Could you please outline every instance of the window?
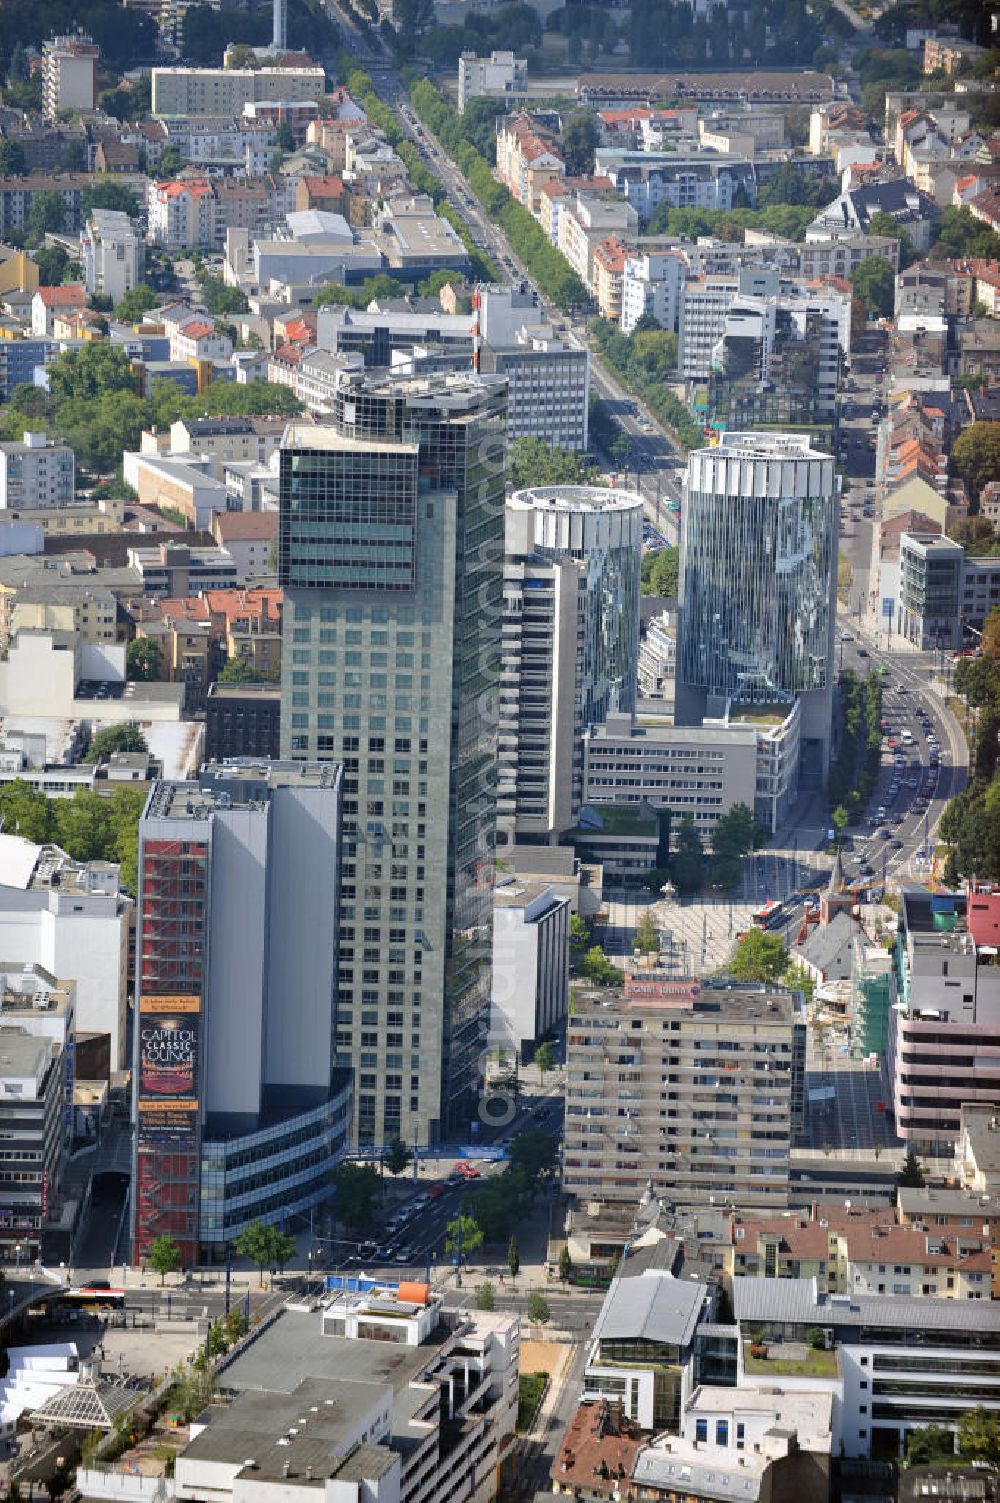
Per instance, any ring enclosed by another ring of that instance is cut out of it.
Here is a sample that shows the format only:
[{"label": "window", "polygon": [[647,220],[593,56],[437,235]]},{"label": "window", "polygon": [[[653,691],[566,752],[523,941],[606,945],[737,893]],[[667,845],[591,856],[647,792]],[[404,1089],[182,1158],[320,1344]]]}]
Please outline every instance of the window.
[{"label": "window", "polygon": [[724,1446],[728,1445],[729,1429],[728,1420],[724,1419],[719,1419],[716,1423],[716,1429],[715,1436],[717,1445]]},{"label": "window", "polygon": [[698,1418],[696,1421],[696,1441],[707,1443],[708,1435],[708,1423],[707,1419]]}]

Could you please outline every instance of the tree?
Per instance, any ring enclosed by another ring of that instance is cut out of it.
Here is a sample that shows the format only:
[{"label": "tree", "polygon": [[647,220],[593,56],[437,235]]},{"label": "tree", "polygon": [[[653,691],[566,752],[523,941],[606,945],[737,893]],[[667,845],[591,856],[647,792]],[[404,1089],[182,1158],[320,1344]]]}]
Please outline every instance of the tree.
[{"label": "tree", "polygon": [[690,813],[685,813],[678,824],[677,849],[671,861],[672,880],[681,895],[691,895],[699,891],[703,883],[705,863],[701,837]]},{"label": "tree", "polygon": [[912,240],[907,230],[903,227],[888,213],[881,211],[872,216],[869,221],[868,234],[896,239],[899,243],[899,264],[901,270],[905,270],[915,259]]},{"label": "tree", "polygon": [[[1000,667],[992,654],[969,658],[961,658],[956,665],[953,680],[956,693],[964,698],[968,706],[980,708],[1000,698]],[[984,637],[986,624],[991,621],[992,611],[984,624]],[[992,628],[990,640],[992,646]]]},{"label": "tree", "polygon": [[599,141],[599,131],[595,115],[590,110],[578,110],[568,116],[563,125],[562,138],[562,148],[568,176],[588,176],[594,172],[594,154]]},{"label": "tree", "polygon": [[275,144],[282,153],[294,152],[296,144],[294,135],[290,126],[287,121],[283,121],[278,125],[275,135]]},{"label": "tree", "polygon": [[148,746],[142,733],[135,725],[119,724],[103,728],[94,735],[84,760],[89,764],[94,764],[108,759],[114,752],[148,752]]},{"label": "tree", "polygon": [[260,682],[264,676],[261,671],[241,657],[229,659],[218,674],[219,681],[229,683],[247,683]]},{"label": "tree", "polygon": [[977,421],[965,428],[954,441],[951,452],[953,467],[966,483],[971,499],[977,503],[981,492],[988,481],[1000,475],[1000,421]]},{"label": "tree", "polygon": [[853,271],[850,278],[854,296],[867,314],[891,318],[894,309],[895,277],[891,264],[882,256],[868,255]]},{"label": "tree", "polygon": [[679,548],[669,546],[644,554],[641,565],[642,593],[676,598],[679,582]]},{"label": "tree", "polygon": [[445,1241],[445,1253],[467,1265],[469,1255],[480,1247],[484,1239],[479,1223],[472,1217],[460,1212],[460,1215],[447,1223]]},{"label": "tree", "polygon": [[537,485],[578,484],[591,483],[596,473],[595,468],[582,456],[537,438],[523,438],[514,441],[510,447],[508,479],[515,490]]},{"label": "tree", "polygon": [[555,1069],[557,1062],[554,1048],[551,1042],[545,1040],[536,1048],[534,1056],[534,1063],[538,1069],[543,1082],[545,1074]]},{"label": "tree", "polygon": [[433,0],[396,0],[393,11],[393,18],[405,45],[412,46],[434,22],[434,9]]},{"label": "tree", "polygon": [[257,1265],[260,1272],[260,1284],[263,1288],[265,1268],[283,1268],[294,1254],[295,1246],[294,1239],[283,1232],[276,1226],[257,1220],[251,1223],[235,1242],[237,1253]]},{"label": "tree", "polygon": [[850,823],[850,814],[843,804],[839,804],[831,811],[831,824],[840,836]]},{"label": "tree", "polygon": [[543,1295],[537,1291],[532,1291],[529,1295],[527,1306],[527,1319],[533,1324],[546,1324],[551,1318],[551,1312],[547,1301]]},{"label": "tree", "polygon": [[578,912],[572,914],[570,920],[569,941],[571,950],[578,952],[586,945],[590,937],[590,929],[586,922]]},{"label": "tree", "polygon": [[178,1271],[181,1266],[181,1256],[180,1249],[176,1242],[167,1235],[161,1234],[154,1239],[148,1255],[148,1264],[152,1271],[160,1275],[162,1288],[167,1274]]},{"label": "tree", "polygon": [[490,1312],[495,1309],[494,1285],[488,1281],[477,1286],[475,1293],[475,1307],[479,1310]]},{"label": "tree", "polygon": [[371,1164],[360,1165],[343,1159],[336,1167],[332,1176],[332,1182],[336,1191],[336,1216],[348,1228],[356,1230],[368,1224],[371,1219],[379,1193],[379,1176]]},{"label": "tree", "polygon": [[0,818],[4,834],[15,834],[36,844],[43,844],[53,839],[55,820],[51,804],[42,792],[20,778],[0,786]]},{"label": "tree", "polygon": [[61,233],[66,227],[66,206],[62,195],[56,191],[44,191],[33,195],[27,218],[27,230],[30,239],[36,243],[42,241],[46,233]]},{"label": "tree", "polygon": [[23,149],[18,142],[2,139],[0,143],[0,177],[9,178],[23,175],[25,171],[25,159]]},{"label": "tree", "polygon": [[38,267],[40,282],[42,286],[57,286],[62,282],[70,260],[68,253],[62,246],[40,247],[32,253],[32,259]]},{"label": "tree", "polygon": [[994,606],[987,616],[983,626],[981,640],[981,650],[986,659],[995,664],[1000,661],[1000,608]]},{"label": "tree", "polygon": [[903,1166],[897,1176],[897,1185],[901,1188],[922,1188],[925,1184],[925,1177],[915,1152],[913,1148],[908,1148]]},{"label": "tree", "polygon": [[572,1279],[573,1265],[568,1246],[564,1244],[559,1254],[558,1263],[558,1273],[561,1281],[564,1285]]},{"label": "tree", "polygon": [[529,1193],[533,1192],[542,1178],[551,1175],[559,1164],[555,1139],[549,1133],[538,1131],[529,1131],[518,1134],[511,1143],[508,1158],[509,1172],[522,1174]]},{"label": "tree", "polygon": [[145,313],[156,306],[157,300],[155,292],[147,283],[140,283],[126,293],[117,306],[116,315],[123,323],[139,323]]},{"label": "tree", "polygon": [[520,1262],[519,1251],[516,1237],[512,1234],[508,1245],[507,1254],[507,1264],[512,1281],[515,1282],[520,1270]]},{"label": "tree", "polygon": [[413,1160],[413,1153],[401,1137],[397,1136],[390,1141],[383,1160],[386,1169],[395,1177],[404,1172]]},{"label": "tree", "polygon": [[94,209],[114,210],[125,214],[134,219],[139,211],[139,205],[135,196],[124,184],[110,176],[96,177],[81,191],[81,211],[86,219]]},{"label": "tree", "polygon": [[933,1424],[908,1430],[906,1438],[905,1463],[908,1468],[932,1463],[954,1457],[955,1453],[955,1434],[951,1427]]},{"label": "tree", "polygon": [[958,1437],[959,1451],[963,1457],[988,1463],[992,1466],[1000,1465],[1000,1423],[997,1416],[980,1405],[963,1414],[959,1422]]},{"label": "tree", "polygon": [[718,854],[729,854],[741,857],[758,848],[767,839],[767,833],[758,823],[749,807],[744,803],[738,802],[718,820],[713,833],[713,849]]},{"label": "tree", "polygon": [[660,951],[660,941],[659,928],[648,912],[643,915],[636,929],[634,940],[634,947],[644,954],[654,954]]},{"label": "tree", "polygon": [[579,962],[578,969],[580,974],[597,985],[610,986],[619,986],[623,984],[622,972],[607,958],[599,945],[593,945],[583,956]]},{"label": "tree", "polygon": [[755,927],[750,929],[738,943],[728,969],[729,974],[736,980],[746,982],[774,982],[781,976],[787,965],[788,958],[781,937]]},{"label": "tree", "polygon": [[129,642],[126,647],[126,675],[129,681],[156,681],[161,677],[163,662],[162,648],[156,638],[140,637]]}]

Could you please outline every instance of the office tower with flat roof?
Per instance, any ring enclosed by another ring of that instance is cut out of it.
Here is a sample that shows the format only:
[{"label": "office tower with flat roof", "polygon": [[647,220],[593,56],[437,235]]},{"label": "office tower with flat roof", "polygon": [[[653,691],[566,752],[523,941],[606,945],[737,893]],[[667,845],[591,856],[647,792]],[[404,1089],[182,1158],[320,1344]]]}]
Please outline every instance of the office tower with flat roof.
[{"label": "office tower with flat roof", "polygon": [[200,1258],[222,1260],[226,1247],[255,1220],[276,1223],[320,1205],[331,1195],[329,1171],[347,1145],[351,1111],[352,1076],[334,1065],[334,1047],[342,774],[338,765],[234,761],[205,764],[197,780],[156,782],[139,825],[139,909],[136,964],[138,999],[133,1051],[134,1156],[133,1257],[144,1261],[158,1234],[174,1238],[188,1267]]},{"label": "office tower with flat roof", "polygon": [[337,759],[344,764],[344,848],[336,1058],[355,1069],[355,1137],[362,1144],[383,1144],[398,1134],[421,1145],[464,1127],[472,1111],[489,1026],[506,455],[506,383],[468,373],[402,378],[375,371],[345,372],[323,424],[290,424],[280,454],[279,579],[285,593],[281,745],[286,758]]},{"label": "office tower with flat roof", "polygon": [[680,632],[676,684],[676,723],[694,725],[726,704],[772,709],[801,700],[801,782],[816,785],[824,779],[829,760],[834,674],[838,501],[833,457],[812,448],[807,436],[775,432],[725,432],[715,447],[693,452],[688,460],[687,493],[682,525],[679,596]]},{"label": "office tower with flat roof", "polygon": [[505,531],[503,652],[500,694],[500,784],[498,817],[500,842],[555,843],[577,821],[583,797],[583,732],[616,710],[630,715],[636,706],[643,509],[639,494],[591,486],[553,486],[519,491],[507,500]]}]

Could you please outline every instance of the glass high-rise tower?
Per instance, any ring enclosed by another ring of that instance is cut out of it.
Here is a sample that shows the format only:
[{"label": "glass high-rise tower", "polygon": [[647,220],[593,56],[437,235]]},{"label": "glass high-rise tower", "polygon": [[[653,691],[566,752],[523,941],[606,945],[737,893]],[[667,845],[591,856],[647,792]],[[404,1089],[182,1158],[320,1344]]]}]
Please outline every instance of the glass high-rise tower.
[{"label": "glass high-rise tower", "polygon": [[771,432],[725,433],[716,446],[690,454],[682,529],[679,590],[680,628],[676,683],[676,716],[679,724],[699,723],[708,709],[728,700],[737,705],[760,707],[790,705],[798,697],[802,706],[802,772],[806,782],[823,778],[828,764],[832,711],[838,516],[836,480],[833,457],[812,448],[807,436]]},{"label": "glass high-rise tower", "polygon": [[281,744],[284,757],[343,761],[344,813],[336,1061],[355,1070],[355,1137],[360,1144],[383,1144],[398,1134],[413,1144],[439,1141],[471,1116],[489,1021],[502,595],[507,383],[464,373],[409,378],[364,370],[344,374],[329,421],[290,425],[281,448],[279,578],[285,592]]}]

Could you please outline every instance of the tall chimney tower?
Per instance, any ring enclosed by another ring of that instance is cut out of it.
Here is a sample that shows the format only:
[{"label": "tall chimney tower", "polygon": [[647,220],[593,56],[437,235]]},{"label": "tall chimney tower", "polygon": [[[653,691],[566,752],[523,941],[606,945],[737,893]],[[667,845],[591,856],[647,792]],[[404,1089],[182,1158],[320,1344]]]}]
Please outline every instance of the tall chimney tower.
[{"label": "tall chimney tower", "polygon": [[287,48],[287,0],[273,0],[273,28],[272,49],[276,52],[284,52]]}]

